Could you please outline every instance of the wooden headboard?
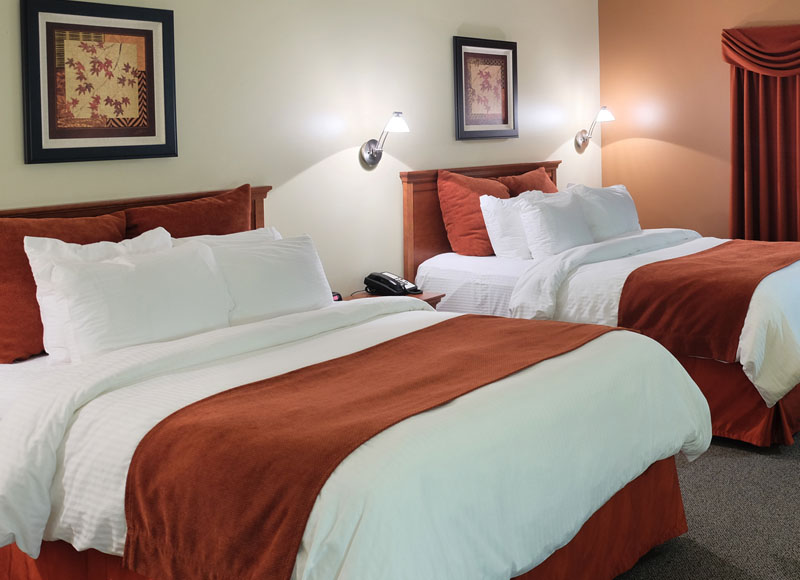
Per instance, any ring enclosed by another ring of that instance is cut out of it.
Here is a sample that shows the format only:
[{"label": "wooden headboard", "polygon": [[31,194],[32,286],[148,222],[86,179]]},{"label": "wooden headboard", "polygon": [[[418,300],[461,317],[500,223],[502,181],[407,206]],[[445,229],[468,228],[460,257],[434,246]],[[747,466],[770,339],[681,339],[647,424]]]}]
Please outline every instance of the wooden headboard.
[{"label": "wooden headboard", "polygon": [[[437,185],[438,169],[420,171],[400,172],[400,178],[403,184],[404,252],[404,278],[414,281],[419,266],[424,260],[441,253],[452,251],[446,232],[439,203]],[[557,184],[556,172],[561,160],[446,169],[448,171],[472,177],[487,178],[516,175],[544,167],[552,181]]]},{"label": "wooden headboard", "polygon": [[[230,190],[217,190],[211,191],[143,197],[126,199],[26,208],[22,209],[0,210],[0,217],[51,218],[88,217],[102,215],[130,208],[155,205],[170,204],[212,196],[223,193]],[[272,186],[256,186],[251,188],[251,228],[256,229],[264,226],[264,201]]]}]

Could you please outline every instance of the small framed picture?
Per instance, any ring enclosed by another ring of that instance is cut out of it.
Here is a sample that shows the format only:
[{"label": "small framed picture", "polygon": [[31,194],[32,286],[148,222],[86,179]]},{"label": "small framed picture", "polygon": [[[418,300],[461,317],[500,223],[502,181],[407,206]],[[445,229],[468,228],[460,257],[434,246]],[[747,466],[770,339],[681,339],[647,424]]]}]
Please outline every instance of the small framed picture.
[{"label": "small framed picture", "polygon": [[518,137],[517,106],[517,73],[516,42],[511,42],[454,36],[456,136],[457,140],[487,138]]},{"label": "small framed picture", "polygon": [[24,116],[25,130],[25,163],[38,163],[177,156],[173,15],[172,11],[113,5],[57,0],[21,0]]}]

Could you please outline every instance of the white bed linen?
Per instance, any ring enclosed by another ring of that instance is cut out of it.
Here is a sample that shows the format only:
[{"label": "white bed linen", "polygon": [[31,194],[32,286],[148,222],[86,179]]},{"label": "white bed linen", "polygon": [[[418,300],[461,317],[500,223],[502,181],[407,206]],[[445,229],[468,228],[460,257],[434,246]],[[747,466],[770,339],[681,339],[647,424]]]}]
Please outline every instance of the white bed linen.
[{"label": "white bed linen", "polygon": [[9,364],[0,364],[0,421],[3,417],[25,389],[26,384],[30,384],[38,376],[48,370],[49,366],[47,356],[39,356],[21,362]]},{"label": "white bed linen", "polygon": [[[653,462],[682,451],[692,459],[709,447],[711,429],[707,403],[678,362],[653,340],[628,332],[612,332],[573,352],[545,362],[392,427],[360,447],[335,470],[318,497],[307,526],[293,577],[298,578],[508,578],[530,569],[571,538],[594,511]],[[123,502],[127,469],[135,447],[152,426],[178,408],[222,390],[351,352],[448,318],[413,298],[385,298],[346,302],[315,311],[223,329],[167,343],[135,346],[74,366],[53,368],[46,378],[32,382],[0,427],[0,546],[15,540],[23,551],[36,556],[41,538],[67,540],[79,549],[92,548],[121,555],[126,534]]]},{"label": "white bed linen", "polygon": [[[646,264],[696,253],[724,243],[724,239],[703,237],[691,230],[669,229],[655,229],[569,250],[547,259],[536,261],[520,278],[509,302],[514,317],[561,320],[616,325],[620,297],[625,280],[634,269]],[[795,263],[764,278],[753,293],[738,344],[737,359],[767,405],[771,408],[800,381],[800,263]]]},{"label": "white bed linen", "polygon": [[419,267],[415,280],[416,284],[426,292],[445,293],[444,297],[437,306],[437,310],[444,311],[504,316],[509,316],[509,302],[514,288],[520,276],[534,261],[530,259],[501,258],[494,256],[484,257],[466,256],[450,252],[437,255],[423,262]]}]

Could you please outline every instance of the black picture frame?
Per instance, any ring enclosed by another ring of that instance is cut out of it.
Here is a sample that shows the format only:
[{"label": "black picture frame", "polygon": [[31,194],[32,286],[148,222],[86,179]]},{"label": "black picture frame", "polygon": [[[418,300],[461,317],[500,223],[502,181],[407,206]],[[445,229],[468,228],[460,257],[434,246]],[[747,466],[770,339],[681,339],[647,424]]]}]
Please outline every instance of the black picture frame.
[{"label": "black picture frame", "polygon": [[42,163],[165,157],[177,157],[174,33],[173,11],[166,10],[61,0],[21,0],[24,145],[24,163]]},{"label": "black picture frame", "polygon": [[[517,43],[513,42],[453,36],[456,140],[518,137],[517,94]],[[482,75],[478,83],[475,75]]]}]

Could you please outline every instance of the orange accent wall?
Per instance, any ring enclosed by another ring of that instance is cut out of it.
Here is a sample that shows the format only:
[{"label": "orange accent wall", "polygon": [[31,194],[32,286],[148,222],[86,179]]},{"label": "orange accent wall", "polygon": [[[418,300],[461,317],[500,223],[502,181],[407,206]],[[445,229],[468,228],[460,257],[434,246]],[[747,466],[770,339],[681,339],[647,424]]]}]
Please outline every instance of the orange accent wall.
[{"label": "orange accent wall", "polygon": [[633,2],[629,0],[599,0],[600,101],[614,113],[616,121],[602,125],[602,177],[604,186],[619,183],[627,185],[637,203],[642,227],[688,227],[709,236],[727,237],[730,208],[730,67],[722,61],[720,36],[723,28],[793,24],[800,23],[800,0],[755,1],[751,0],[681,0]]}]

